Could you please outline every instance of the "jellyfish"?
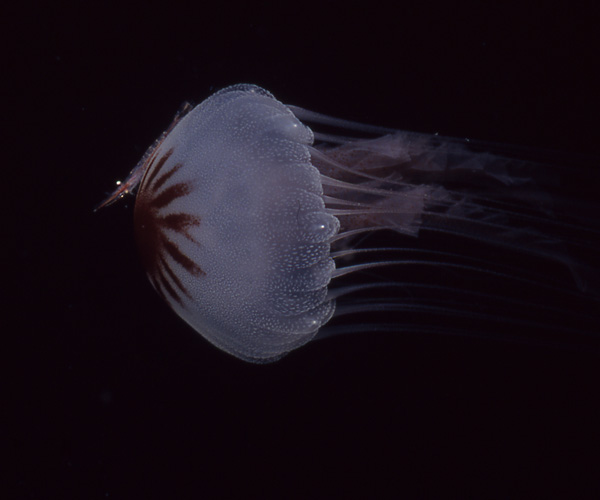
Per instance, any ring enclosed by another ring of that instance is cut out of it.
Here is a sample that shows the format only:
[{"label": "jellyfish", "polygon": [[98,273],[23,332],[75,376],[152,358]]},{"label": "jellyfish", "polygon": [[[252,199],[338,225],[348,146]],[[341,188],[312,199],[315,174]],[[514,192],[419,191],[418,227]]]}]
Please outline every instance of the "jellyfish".
[{"label": "jellyfish", "polygon": [[105,206],[126,194],[137,191],[134,212],[135,237],[146,273],[154,289],[183,320],[218,348],[245,361],[259,363],[273,362],[313,339],[344,333],[377,330],[480,334],[488,323],[501,325],[496,331],[512,336],[516,332],[549,341],[579,338],[596,347],[598,323],[598,211],[593,202],[573,192],[585,185],[591,194],[598,183],[564,184],[580,171],[525,158],[517,148],[371,126],[335,118],[279,102],[271,93],[255,85],[243,84],[224,88],[194,108],[186,104],[128,177],[100,206]]}]

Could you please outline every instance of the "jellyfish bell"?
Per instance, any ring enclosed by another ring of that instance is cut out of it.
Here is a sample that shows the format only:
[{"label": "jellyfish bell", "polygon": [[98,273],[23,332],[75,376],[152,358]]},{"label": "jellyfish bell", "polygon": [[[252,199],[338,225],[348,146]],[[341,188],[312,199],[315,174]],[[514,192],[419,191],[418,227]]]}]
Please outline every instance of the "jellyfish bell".
[{"label": "jellyfish bell", "polygon": [[[485,153],[461,141],[352,123],[280,103],[268,92],[253,85],[235,85],[219,91],[194,108],[186,105],[130,175],[101,206],[137,189],[134,217],[135,233],[142,260],[152,286],[176,313],[216,347],[249,362],[272,362],[316,337],[374,328],[363,321],[334,322],[364,312],[396,315],[375,327],[432,331],[468,331],[467,323],[495,321],[520,328],[553,327],[560,332],[594,337],[594,331],[572,322],[574,318],[596,321],[591,312],[598,302],[595,236],[599,229],[588,204],[580,216],[574,202],[552,193],[551,171],[544,174],[548,189],[531,176],[536,164],[506,155]],[[553,212],[555,201],[570,208],[567,214]],[[551,266],[553,272],[535,270],[540,260]],[[549,293],[560,305],[547,303]]]}]

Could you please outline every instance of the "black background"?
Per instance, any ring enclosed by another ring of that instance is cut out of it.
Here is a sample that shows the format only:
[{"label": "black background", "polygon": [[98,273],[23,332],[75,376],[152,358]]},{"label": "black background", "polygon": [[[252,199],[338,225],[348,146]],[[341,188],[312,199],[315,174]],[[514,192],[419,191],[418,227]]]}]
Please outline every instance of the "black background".
[{"label": "black background", "polygon": [[240,82],[260,84],[282,101],[337,116],[404,129],[594,154],[598,143],[598,35],[593,11],[565,2],[534,8],[523,2],[505,7],[397,3],[386,7],[373,3],[323,2],[313,5],[296,2],[275,7],[254,2],[214,4],[163,4],[152,6],[31,5],[3,14],[4,151],[3,242],[5,370],[2,412],[10,418],[3,431],[7,498],[514,498],[596,498],[600,497],[599,454],[598,356],[474,339],[403,334],[365,334],[313,342],[273,365],[250,366],[216,350],[173,314],[148,284],[133,244],[132,199],[96,213],[92,210],[131,169],[186,99],[197,103],[224,86]]}]

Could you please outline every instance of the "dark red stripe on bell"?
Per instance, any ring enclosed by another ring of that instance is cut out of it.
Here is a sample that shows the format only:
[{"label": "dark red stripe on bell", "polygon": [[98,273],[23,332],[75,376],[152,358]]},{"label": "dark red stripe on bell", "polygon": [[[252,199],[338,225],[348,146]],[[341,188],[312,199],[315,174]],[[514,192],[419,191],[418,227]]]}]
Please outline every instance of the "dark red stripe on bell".
[{"label": "dark red stripe on bell", "polygon": [[164,248],[171,257],[179,264],[183,267],[191,274],[195,276],[199,276],[205,274],[199,266],[192,260],[184,254],[181,251],[178,246],[171,241],[164,238]]},{"label": "dark red stripe on bell", "polygon": [[149,167],[148,166],[148,171],[152,170],[148,177],[143,184],[149,186],[153,181],[153,180],[158,174],[162,167],[172,154],[173,152],[173,148],[171,148],[162,156],[155,167],[152,167],[152,163],[154,163],[155,159],[153,159]]},{"label": "dark red stripe on bell", "polygon": [[169,170],[160,176],[150,187],[153,192],[157,192],[164,185],[166,181],[170,178],[182,167],[182,163],[177,163]]},{"label": "dark red stripe on bell", "polygon": [[189,228],[201,225],[200,224],[200,218],[198,217],[183,213],[175,213],[162,217],[160,223],[161,227],[167,228],[173,231],[185,234],[188,239],[195,241],[189,233]]},{"label": "dark red stripe on bell", "polygon": [[160,283],[160,285],[168,294],[174,300],[182,306],[182,300],[180,296],[165,277],[159,268],[157,278]]},{"label": "dark red stripe on bell", "polygon": [[191,298],[190,294],[184,286],[181,281],[172,270],[166,261],[163,256],[160,256],[160,264],[162,269],[168,276],[178,289],[179,288],[187,297]]},{"label": "dark red stripe on bell", "polygon": [[165,189],[162,193],[152,199],[150,203],[153,209],[157,209],[162,208],[168,205],[177,198],[181,197],[190,193],[191,191],[191,186],[186,183],[179,183]]}]

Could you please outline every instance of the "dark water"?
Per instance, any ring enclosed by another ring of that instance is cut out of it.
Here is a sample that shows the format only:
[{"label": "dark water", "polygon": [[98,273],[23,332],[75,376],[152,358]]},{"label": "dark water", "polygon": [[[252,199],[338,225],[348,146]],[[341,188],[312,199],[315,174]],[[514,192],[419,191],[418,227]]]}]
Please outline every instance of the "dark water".
[{"label": "dark water", "polygon": [[138,261],[132,230],[132,200],[93,214],[92,209],[136,163],[185,99],[198,102],[228,84],[252,82],[271,90],[280,100],[345,118],[405,129],[595,155],[599,105],[594,67],[597,41],[590,13],[518,9],[422,8],[321,5],[272,10],[250,2],[212,11],[200,6],[60,9],[53,5],[9,14],[3,80],[8,86],[4,125],[4,327],[6,371],[2,414],[8,414],[1,447],[11,466],[4,470],[7,498],[497,498],[597,498],[599,494],[599,354],[450,336],[370,334],[333,338],[309,345],[271,366],[250,366],[216,350],[177,318],[152,290]]}]

